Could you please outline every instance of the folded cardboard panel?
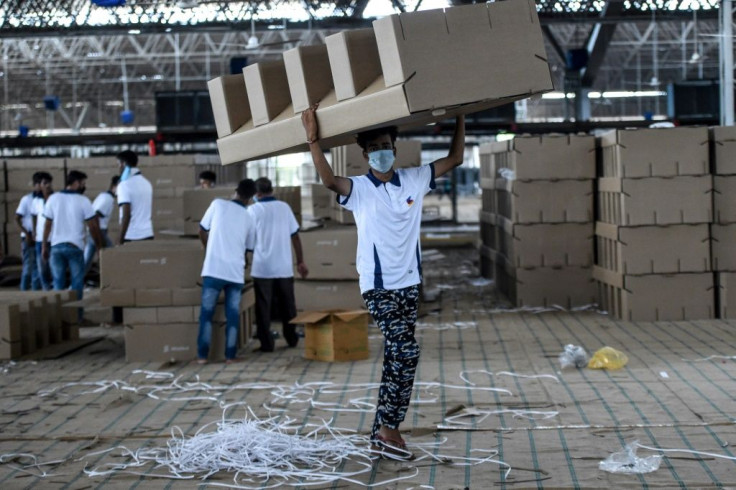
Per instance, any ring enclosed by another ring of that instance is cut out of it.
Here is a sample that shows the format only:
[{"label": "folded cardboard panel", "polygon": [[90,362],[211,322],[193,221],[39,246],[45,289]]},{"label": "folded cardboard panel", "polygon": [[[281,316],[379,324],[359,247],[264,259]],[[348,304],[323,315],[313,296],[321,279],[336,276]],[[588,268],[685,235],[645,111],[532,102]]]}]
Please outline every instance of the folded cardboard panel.
[{"label": "folded cardboard panel", "polygon": [[261,62],[246,66],[243,72],[253,122],[256,127],[269,122],[290,106],[291,101],[286,70],[283,59]]},{"label": "folded cardboard panel", "polygon": [[497,217],[492,213],[483,210],[479,212],[480,230],[480,237],[482,245],[486,246],[494,250],[498,248],[497,239]]},{"label": "folded cardboard panel", "polygon": [[[496,192],[493,188],[493,185],[489,188],[481,188],[481,207],[482,211],[492,213],[497,213],[496,202],[497,199]],[[494,186],[495,184],[495,178],[494,180]]]},{"label": "folded cardboard panel", "polygon": [[717,272],[736,272],[736,223],[732,224],[724,225],[715,224],[711,225],[712,253],[712,258],[713,270]]},{"label": "folded cardboard panel", "polygon": [[491,152],[495,145],[492,143],[487,143],[479,145],[479,181],[481,189],[492,189],[494,186],[494,182],[496,177],[494,172],[494,158],[498,155]]},{"label": "folded cardboard panel", "polygon": [[731,319],[736,318],[736,273],[732,272],[718,272],[716,275],[718,300],[719,318],[724,319]]},{"label": "folded cardboard panel", "polygon": [[58,189],[63,189],[65,184],[64,159],[41,158],[39,159],[8,159],[6,162],[7,173],[6,178],[7,191],[11,193],[18,193],[22,195],[32,191],[32,178],[33,174],[39,171],[44,171],[49,173],[53,178],[54,186]]},{"label": "folded cardboard panel", "polygon": [[250,106],[246,89],[244,75],[240,74],[227,75],[210,80],[207,84],[210,96],[212,108],[214,115],[218,138],[231,134],[251,119]]},{"label": "folded cardboard panel", "polygon": [[0,359],[16,359],[22,355],[22,339],[20,319],[20,312],[18,304],[14,304],[0,303]]},{"label": "folded cardboard panel", "polygon": [[152,202],[152,210],[151,217],[155,224],[156,221],[175,220],[184,220],[184,203],[182,198],[154,198]]},{"label": "folded cardboard panel", "polygon": [[736,175],[730,176],[717,176],[713,176],[714,188],[714,195],[713,199],[715,218],[715,222],[721,224],[736,223],[736,206],[733,204],[736,203]]},{"label": "folded cardboard panel", "polygon": [[283,55],[293,109],[295,113],[300,113],[312,105],[319,102],[328,92],[334,88],[333,79],[326,45],[313,45],[311,46],[301,46],[285,51]]},{"label": "folded cardboard panel", "polygon": [[300,235],[305,263],[309,269],[309,280],[358,280],[358,274],[356,268],[357,234],[357,228],[350,226],[332,226],[325,228],[317,229],[302,233]]},{"label": "folded cardboard panel", "polygon": [[502,179],[496,179],[495,183],[496,205],[496,213],[517,224],[548,223],[588,223],[593,221],[593,180],[527,181],[518,181]]},{"label": "folded cardboard panel", "polygon": [[736,127],[732,126],[720,126],[711,128],[711,140],[714,146],[713,159],[714,166],[713,172],[718,175],[736,175]]},{"label": "folded cardboard panel", "polygon": [[361,92],[381,74],[381,63],[379,58],[376,34],[373,28],[365,28],[340,32],[326,37],[325,41],[337,100],[340,101],[355,97]]},{"label": "folded cardboard panel", "polygon": [[601,305],[614,317],[627,321],[674,321],[708,319],[714,318],[715,312],[714,275],[710,273],[689,273],[666,275],[659,274],[635,276],[618,274],[595,266],[592,273],[599,286]]},{"label": "folded cardboard panel", "polygon": [[496,221],[498,233],[497,237],[496,250],[506,258],[514,267],[521,268],[554,267],[589,267],[593,265],[593,259],[594,247],[593,243],[594,229],[593,223],[520,224],[514,223],[504,217],[493,215]]},{"label": "folded cardboard panel", "polygon": [[326,188],[323,184],[318,183],[316,184],[311,184],[312,217],[317,218],[330,217],[332,205],[332,202],[335,198],[335,193]]},{"label": "folded cardboard panel", "polygon": [[710,173],[709,162],[708,128],[704,127],[650,128],[613,130],[601,136],[600,143],[602,149],[603,177],[630,178],[657,177],[670,177],[692,175],[704,175]]},{"label": "folded cardboard panel", "polygon": [[713,219],[713,178],[709,175],[704,176],[686,176],[667,178],[648,178],[636,179],[602,178],[598,180],[599,221],[615,225],[636,226],[709,223]]},{"label": "folded cardboard panel", "polygon": [[[128,325],[124,329],[126,361],[131,362],[153,362],[190,361],[197,358],[197,340],[199,327],[199,323],[181,323],[177,324]],[[224,360],[225,340],[225,326],[214,322],[208,360],[213,361]]]},{"label": "folded cardboard panel", "polygon": [[596,224],[597,265],[614,272],[631,275],[654,274],[667,274],[689,272],[707,272],[711,270],[709,224],[687,225],[621,227],[600,222]]},{"label": "folded cardboard panel", "polygon": [[360,309],[365,307],[363,299],[360,292],[358,281],[312,281],[296,280],[294,283],[296,306],[298,311],[319,311],[335,309],[350,310]]},{"label": "folded cardboard panel", "polygon": [[303,323],[305,328],[305,358],[326,362],[362,360],[369,358],[368,332],[368,325],[369,315],[365,310],[359,311],[308,311],[300,314],[291,321],[297,324]]},{"label": "folded cardboard panel", "polygon": [[595,137],[586,135],[544,135],[542,136],[518,136],[511,140],[486,144],[483,149],[487,156],[485,165],[481,164],[481,177],[486,179],[497,178],[502,170],[511,171],[516,180],[596,179]]},{"label": "folded cardboard panel", "polygon": [[218,198],[223,199],[227,199],[231,197],[234,192],[233,188],[223,186],[210,189],[192,189],[184,191],[182,200],[183,202],[183,216],[185,221],[196,223],[198,229],[198,224],[206,211],[213,201]]},{"label": "folded cardboard panel", "polygon": [[[86,186],[87,190],[86,195],[93,200],[99,192],[105,191],[109,189],[112,177],[119,175],[119,168],[115,157],[92,157],[90,158],[70,158],[66,159],[66,165],[67,171],[76,170],[84,172],[87,176]],[[54,187],[61,190],[64,186],[64,182],[54,180]]]}]

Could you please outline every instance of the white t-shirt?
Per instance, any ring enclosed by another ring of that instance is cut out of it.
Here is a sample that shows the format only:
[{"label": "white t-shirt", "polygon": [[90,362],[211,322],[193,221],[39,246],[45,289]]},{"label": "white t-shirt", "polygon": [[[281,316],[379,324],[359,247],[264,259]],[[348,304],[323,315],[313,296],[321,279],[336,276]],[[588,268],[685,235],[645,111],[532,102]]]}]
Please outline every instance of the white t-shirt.
[{"label": "white t-shirt", "polygon": [[338,203],[353,212],[358,232],[358,245],[356,263],[362,293],[374,289],[400,289],[421,283],[421,254],[419,241],[423,198],[426,193],[435,188],[434,164],[424,166],[395,170],[391,181],[383,183],[370,173],[350,178],[352,184],[349,196],[336,196]]},{"label": "white t-shirt", "polygon": [[[18,207],[16,211],[16,215],[21,216],[22,220],[21,219],[22,226],[24,230],[28,231],[33,229],[32,214],[32,202],[34,198],[34,193],[30,193],[23,196],[20,201]],[[25,232],[21,232],[21,236],[24,237],[26,236]]]},{"label": "white t-shirt", "polygon": [[53,246],[63,243],[71,243],[83,251],[85,244],[86,221],[94,218],[95,214],[90,200],[85,196],[73,191],[64,190],[53,194],[49,197],[44,208],[45,219],[52,220],[52,228],[49,243]]},{"label": "white t-shirt", "polygon": [[115,195],[108,191],[104,191],[98,195],[93,202],[93,210],[97,213],[99,221],[100,230],[107,230],[109,221],[114,207]]},{"label": "white t-shirt", "polygon": [[[132,167],[130,176],[126,180],[119,183],[117,190],[118,205],[130,204],[130,222],[125,237],[126,240],[140,240],[152,237],[154,236],[151,218],[153,194],[152,186],[148,180],[141,174],[140,170]],[[120,209],[120,222],[122,222],[122,209]]]},{"label": "white t-shirt", "polygon": [[245,283],[245,253],[254,241],[255,224],[245,205],[233,200],[215,199],[208,208],[200,222],[200,227],[204,230],[209,232],[204,263],[201,275],[241,284]]},{"label": "white t-shirt", "polygon": [[248,208],[255,221],[256,230],[255,235],[255,243],[251,273],[253,278],[286,278],[293,277],[293,266],[291,236],[299,232],[299,225],[289,205],[272,197],[259,198],[257,203]]},{"label": "white t-shirt", "polygon": [[43,240],[43,236],[46,219],[43,214],[46,201],[41,194],[33,198],[32,205],[32,216],[36,216],[35,242],[40,242]]}]

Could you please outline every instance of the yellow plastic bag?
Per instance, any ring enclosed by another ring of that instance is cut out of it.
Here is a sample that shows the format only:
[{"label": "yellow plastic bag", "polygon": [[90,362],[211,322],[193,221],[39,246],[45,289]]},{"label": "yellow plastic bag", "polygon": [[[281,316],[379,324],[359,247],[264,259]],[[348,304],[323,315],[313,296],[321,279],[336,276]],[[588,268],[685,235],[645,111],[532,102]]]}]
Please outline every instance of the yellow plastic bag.
[{"label": "yellow plastic bag", "polygon": [[628,357],[624,353],[610,347],[606,346],[595,352],[588,364],[588,368],[595,369],[606,369],[613,370],[622,368],[628,363]]}]

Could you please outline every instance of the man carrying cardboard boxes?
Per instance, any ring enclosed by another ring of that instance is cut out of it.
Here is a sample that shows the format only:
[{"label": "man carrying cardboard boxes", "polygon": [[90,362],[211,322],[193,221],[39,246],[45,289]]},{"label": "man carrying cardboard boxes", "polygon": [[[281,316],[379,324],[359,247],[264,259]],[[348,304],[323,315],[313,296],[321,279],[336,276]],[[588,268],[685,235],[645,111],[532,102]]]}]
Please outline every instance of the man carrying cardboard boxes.
[{"label": "man carrying cardboard boxes", "polygon": [[121,228],[118,242],[119,246],[128,241],[150,240],[154,238],[152,219],[153,188],[150,182],[143,176],[138,168],[138,156],[130,150],[126,150],[116,155],[120,167],[121,175],[117,191],[118,204],[120,209],[120,218]]},{"label": "man carrying cardboard boxes", "polygon": [[459,115],[448,156],[425,166],[394,170],[396,127],[382,128],[358,134],[357,140],[371,168],[366,175],[348,178],[335,176],[319,145],[319,130],[316,114],[317,104],[302,112],[302,120],[315,167],[326,187],[335,192],[340,205],[353,212],[358,230],[358,245],[356,265],[360,278],[360,287],[366,306],[385,337],[383,369],[375,420],[371,432],[372,450],[381,456],[399,460],[414,459],[400,435],[399,425],[404,420],[412,392],[415,372],[419,358],[419,346],[414,335],[421,279],[421,259],[419,239],[423,196],[435,187],[435,179],[463,163],[464,147],[464,117]]},{"label": "man carrying cardboard boxes", "polygon": [[203,280],[198,341],[198,363],[203,364],[207,362],[212,335],[212,320],[220,292],[224,290],[225,296],[226,328],[226,363],[236,362],[240,313],[241,294],[245,281],[245,263],[246,253],[254,240],[255,222],[246,207],[256,191],[254,180],[244,179],[238,184],[235,200],[214,199],[201,220],[199,236],[206,250],[202,273]]},{"label": "man carrying cardboard boxes", "polygon": [[274,295],[280,303],[284,337],[289,347],[294,347],[299,343],[294,324],[289,323],[297,314],[294,291],[293,265],[291,248],[293,246],[297,261],[297,270],[303,279],[308,275],[308,269],[303,260],[302,246],[298,233],[300,227],[289,205],[273,197],[273,186],[268,178],[262,177],[256,180],[257,203],[250,208],[250,212],[256,223],[255,244],[251,274],[253,278],[256,297],[256,313],[257,335],[260,340],[260,352],[272,352],[274,348],[274,341],[271,331],[271,308]]}]

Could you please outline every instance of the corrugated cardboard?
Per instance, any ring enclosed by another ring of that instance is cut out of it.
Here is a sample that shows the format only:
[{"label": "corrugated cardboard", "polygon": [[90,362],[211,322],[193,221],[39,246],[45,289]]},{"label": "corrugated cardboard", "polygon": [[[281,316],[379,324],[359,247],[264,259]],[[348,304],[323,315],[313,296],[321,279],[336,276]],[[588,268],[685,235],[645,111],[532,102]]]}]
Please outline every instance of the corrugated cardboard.
[{"label": "corrugated cardboard", "polygon": [[22,339],[20,319],[20,312],[18,304],[0,304],[0,359],[16,359],[22,355]]},{"label": "corrugated cardboard", "polygon": [[197,305],[201,303],[201,290],[200,286],[195,288],[179,288],[172,290],[172,306],[182,306]]},{"label": "corrugated cardboard", "polygon": [[714,173],[718,175],[732,175],[736,174],[736,127],[730,126],[720,126],[711,128],[711,139],[714,149],[713,153]]},{"label": "corrugated cardboard", "polygon": [[177,323],[191,323],[197,321],[194,314],[195,306],[167,306],[165,307],[150,307],[124,308],[123,313],[123,319],[125,324],[132,325],[172,324]]},{"label": "corrugated cardboard", "polygon": [[593,180],[528,181],[517,181],[502,179],[496,179],[495,183],[496,203],[497,214],[519,224],[544,223],[588,223],[593,221]]},{"label": "corrugated cardboard", "polygon": [[366,307],[360,292],[358,281],[313,281],[295,280],[294,285],[296,306],[298,311],[321,311],[337,309],[346,310],[354,310]]},{"label": "corrugated cardboard", "polygon": [[135,295],[135,289],[131,288],[102,288],[100,291],[100,301],[101,305],[106,307],[113,306],[127,307],[128,306],[136,306]]},{"label": "corrugated cardboard", "polygon": [[335,198],[335,194],[320,183],[311,185],[312,216],[315,218],[330,217],[330,213],[332,206],[332,202]]},{"label": "corrugated cardboard", "polygon": [[196,223],[198,229],[198,224],[206,211],[213,201],[218,198],[223,199],[227,199],[232,197],[234,193],[234,189],[229,186],[223,186],[210,189],[190,189],[183,192],[183,216],[185,221]]},{"label": "corrugated cardboard", "polygon": [[299,218],[302,213],[301,194],[301,186],[281,186],[273,188],[273,196],[277,199],[287,203],[290,207],[293,213]]},{"label": "corrugated cardboard", "polygon": [[708,131],[707,127],[680,127],[676,128],[659,128],[655,129],[645,128],[613,130],[601,136],[600,141],[602,149],[603,177],[633,178],[652,177],[668,177],[692,175],[704,175],[710,173],[709,164]]},{"label": "corrugated cardboard", "polygon": [[376,35],[373,28],[364,28],[345,31],[328,36],[325,39],[337,101],[342,101],[356,96],[381,75],[381,63],[379,59]]},{"label": "corrugated cardboard", "polygon": [[611,224],[629,226],[688,224],[708,223],[712,221],[713,211],[713,200],[711,195],[713,190],[713,178],[709,175],[704,176],[687,176],[668,178],[653,178],[633,179],[603,178],[599,179],[598,192],[600,221]]},{"label": "corrugated cardboard", "polygon": [[351,211],[347,210],[341,206],[333,206],[331,213],[331,218],[334,222],[345,225],[355,225],[355,219],[353,214]]},{"label": "corrugated cardboard", "polygon": [[[171,197],[180,196],[184,189],[192,188],[198,183],[195,174],[195,169],[193,165],[161,165],[157,163],[147,164],[140,163],[139,167],[143,176],[149,180],[153,188],[153,194],[157,197]],[[166,190],[170,191],[167,196],[163,194]],[[177,192],[180,188],[182,192]]]},{"label": "corrugated cardboard", "polygon": [[716,274],[719,314],[719,318],[724,319],[731,319],[736,318],[736,273],[730,272],[720,272]]},{"label": "corrugated cardboard", "polygon": [[713,199],[715,216],[715,222],[721,224],[736,223],[736,188],[736,175],[732,176],[713,176],[714,188],[714,195]]},{"label": "corrugated cardboard", "polygon": [[387,87],[403,84],[409,109],[413,112],[509,96],[523,91],[540,92],[552,89],[552,84],[541,31],[534,2],[530,0],[513,0],[505,2],[488,3],[391,15],[373,22],[383,74]]},{"label": "corrugated cardboard", "polygon": [[182,220],[184,219],[184,203],[182,198],[154,198],[152,204],[152,219],[154,223],[163,221]]},{"label": "corrugated cardboard", "polygon": [[259,126],[269,122],[290,106],[291,99],[286,71],[283,58],[278,60],[261,62],[246,66],[243,71],[251,112],[253,124]]},{"label": "corrugated cardboard", "polygon": [[65,183],[64,160],[51,158],[41,158],[39,159],[8,159],[6,162],[7,174],[6,179],[7,191],[19,193],[22,195],[32,191],[32,177],[35,172],[42,171],[52,174],[54,186],[58,189],[63,188]]},{"label": "corrugated cardboard", "polygon": [[513,171],[516,180],[527,180],[596,179],[595,142],[594,136],[584,135],[545,135],[541,136],[518,136],[511,140],[482,145],[481,151],[489,157],[481,160],[481,179],[494,179],[500,177],[499,170],[506,169]]},{"label": "corrugated cardboard", "polygon": [[497,251],[501,254],[515,267],[529,268],[540,267],[564,267],[568,266],[589,267],[593,265],[593,244],[594,228],[593,223],[521,224],[516,224],[501,216],[493,215],[496,219],[497,229]]},{"label": "corrugated cardboard", "polygon": [[711,228],[713,270],[717,272],[736,272],[736,224],[723,225],[713,224]]},{"label": "corrugated cardboard", "polygon": [[218,138],[231,134],[244,124],[251,119],[251,112],[243,74],[227,75],[208,81],[208,87]]},{"label": "corrugated cardboard", "polygon": [[[127,362],[168,362],[172,360],[179,361],[189,361],[197,358],[197,339],[199,327],[199,323],[183,323],[183,324],[141,325],[126,326],[124,330],[126,357]],[[213,324],[209,356],[210,361],[224,360],[225,338],[225,325]]]},{"label": "corrugated cardboard", "polygon": [[135,289],[135,296],[136,306],[170,306],[172,303],[172,290],[168,288],[153,288],[149,289]]},{"label": "corrugated cardboard", "polygon": [[356,268],[357,234],[357,229],[353,227],[342,226],[338,227],[333,226],[300,233],[305,265],[309,268],[309,280],[358,280],[358,274]]},{"label": "corrugated cardboard", "polygon": [[[87,175],[86,188],[87,188],[86,195],[93,200],[101,192],[108,191],[112,177],[119,174],[119,168],[115,157],[92,157],[75,159],[71,158],[66,159],[66,166],[67,170],[78,170],[83,172]],[[55,188],[62,189],[64,183],[55,179],[54,184]]]},{"label": "corrugated cardboard", "polygon": [[600,305],[616,318],[628,321],[676,321],[714,318],[715,310],[714,278],[712,273],[689,273],[666,275],[649,275],[635,276],[618,274],[595,266],[592,274],[598,283]]},{"label": "corrugated cardboard", "polygon": [[622,274],[636,275],[647,274],[666,274],[688,272],[706,272],[711,270],[709,228],[708,224],[688,225],[622,227],[598,222],[596,226],[597,262],[600,267]]},{"label": "corrugated cardboard", "polygon": [[301,46],[285,51],[283,55],[293,109],[295,113],[300,113],[312,105],[319,102],[327,93],[334,88],[332,74],[326,45],[313,45],[311,46]]},{"label": "corrugated cardboard", "polygon": [[368,338],[368,312],[364,310],[350,311],[331,311],[305,311],[290,321],[295,324],[305,324],[305,358],[331,362],[336,361],[350,361],[367,359],[369,355]]},{"label": "corrugated cardboard", "polygon": [[497,218],[495,214],[485,211],[479,211],[480,231],[481,244],[495,250],[498,248],[497,239],[497,225],[496,227]]}]

